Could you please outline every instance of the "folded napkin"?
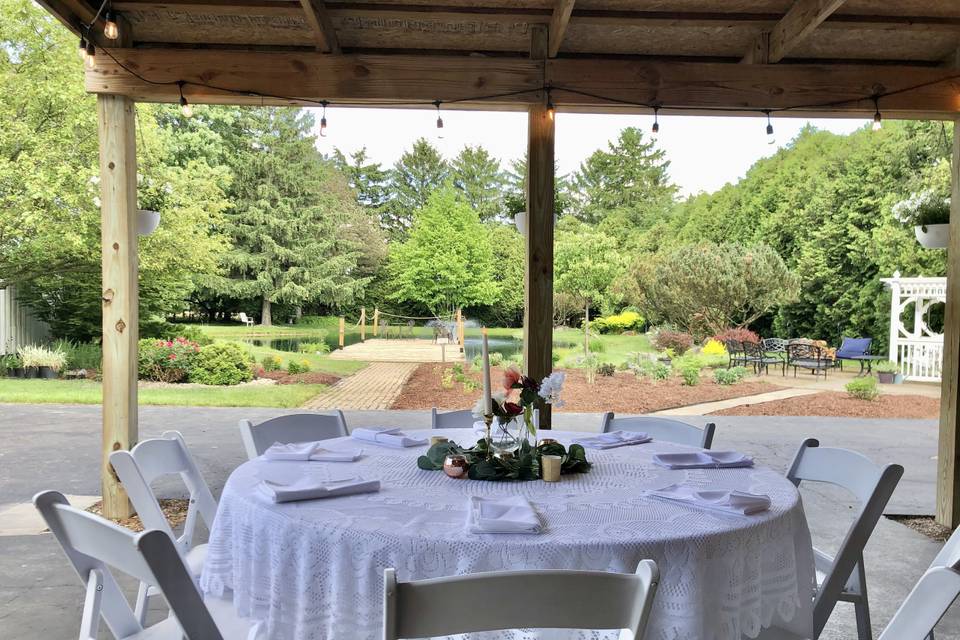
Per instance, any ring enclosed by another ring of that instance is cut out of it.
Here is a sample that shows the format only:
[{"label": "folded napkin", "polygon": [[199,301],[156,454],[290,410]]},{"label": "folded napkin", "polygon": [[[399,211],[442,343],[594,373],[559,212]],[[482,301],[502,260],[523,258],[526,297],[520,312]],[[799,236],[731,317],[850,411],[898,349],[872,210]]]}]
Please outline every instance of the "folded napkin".
[{"label": "folded napkin", "polygon": [[322,448],[319,442],[303,442],[301,443],[275,443],[265,451],[263,455],[266,460],[275,461],[315,461],[338,462],[352,462],[357,460],[361,457],[363,450],[359,449],[348,451],[333,451]]},{"label": "folded napkin", "polygon": [[681,503],[693,507],[741,515],[750,515],[767,510],[770,506],[770,499],[768,495],[753,494],[741,491],[699,490],[686,486],[675,484],[650,493],[655,498]]},{"label": "folded napkin", "polygon": [[357,478],[348,478],[337,480],[319,480],[315,478],[305,477],[288,484],[284,484],[269,480],[262,480],[259,485],[259,490],[274,502],[279,503],[332,497],[379,491],[380,487],[380,480],[364,480]]},{"label": "folded napkin", "polygon": [[475,497],[471,497],[468,508],[467,530],[471,533],[514,533],[537,534],[542,531],[542,525],[539,517],[529,501],[522,497],[517,496],[508,498],[494,499]]},{"label": "folded napkin", "polygon": [[353,438],[385,446],[396,448],[401,448],[424,445],[429,441],[425,438],[416,438],[409,436],[398,428],[374,428],[359,428],[355,429],[350,433]]},{"label": "folded napkin", "polygon": [[752,467],[754,463],[752,458],[735,451],[718,451],[705,450],[693,452],[654,454],[653,461],[659,465],[671,469],[723,468],[733,468]]},{"label": "folded napkin", "polygon": [[621,430],[601,434],[591,437],[578,438],[572,441],[587,448],[598,449],[607,449],[650,442],[652,439],[648,434],[641,432],[630,432]]}]

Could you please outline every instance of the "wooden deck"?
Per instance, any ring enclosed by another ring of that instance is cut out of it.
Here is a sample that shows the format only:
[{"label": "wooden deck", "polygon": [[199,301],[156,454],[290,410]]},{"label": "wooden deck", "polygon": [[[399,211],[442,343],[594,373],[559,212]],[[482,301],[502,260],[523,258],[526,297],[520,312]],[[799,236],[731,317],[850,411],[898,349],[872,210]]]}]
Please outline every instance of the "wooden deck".
[{"label": "wooden deck", "polygon": [[463,361],[463,354],[457,344],[447,344],[442,339],[435,343],[431,340],[421,339],[393,339],[371,338],[363,342],[358,343],[333,351],[330,355],[331,359],[364,361],[371,362],[454,362]]}]

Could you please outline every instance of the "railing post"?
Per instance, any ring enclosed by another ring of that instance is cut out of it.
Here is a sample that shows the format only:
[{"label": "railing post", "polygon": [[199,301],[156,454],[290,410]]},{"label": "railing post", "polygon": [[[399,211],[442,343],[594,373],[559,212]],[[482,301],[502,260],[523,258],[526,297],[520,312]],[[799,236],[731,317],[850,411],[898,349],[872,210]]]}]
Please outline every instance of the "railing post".
[{"label": "railing post", "polygon": [[[889,335],[889,352],[888,359],[894,362],[898,362],[899,352],[899,324],[900,286],[900,272],[896,270],[890,283],[891,293],[891,317]],[[899,365],[901,368],[901,373],[905,373],[902,368],[905,365]]]},{"label": "railing post", "polygon": [[365,307],[362,307],[360,317],[361,342],[365,342],[366,324],[366,316]]},{"label": "railing post", "polygon": [[375,307],[373,318],[373,336],[376,337],[378,336],[379,326],[379,308]]},{"label": "railing post", "polygon": [[345,319],[342,315],[339,319],[339,339],[338,343],[341,350],[344,348],[345,340]]}]

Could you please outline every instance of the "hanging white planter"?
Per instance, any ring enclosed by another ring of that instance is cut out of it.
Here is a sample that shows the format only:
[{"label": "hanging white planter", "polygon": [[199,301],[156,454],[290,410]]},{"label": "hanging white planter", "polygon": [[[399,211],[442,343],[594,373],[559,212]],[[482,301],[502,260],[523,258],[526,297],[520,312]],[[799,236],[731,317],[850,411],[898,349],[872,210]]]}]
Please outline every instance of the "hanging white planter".
[{"label": "hanging white planter", "polygon": [[148,235],[155,231],[159,224],[160,220],[160,213],[156,211],[141,209],[138,210],[137,223],[137,230],[139,235]]},{"label": "hanging white planter", "polygon": [[934,224],[923,226],[915,226],[915,234],[918,241],[924,248],[939,249],[943,249],[947,247],[949,242],[949,232],[950,226],[947,222],[946,224]]}]

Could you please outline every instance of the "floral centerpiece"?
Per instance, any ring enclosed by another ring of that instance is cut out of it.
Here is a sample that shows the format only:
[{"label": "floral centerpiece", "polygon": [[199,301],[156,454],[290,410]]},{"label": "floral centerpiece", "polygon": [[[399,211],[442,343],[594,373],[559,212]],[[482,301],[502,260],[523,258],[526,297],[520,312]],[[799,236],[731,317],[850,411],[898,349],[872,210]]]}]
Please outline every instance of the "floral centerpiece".
[{"label": "floral centerpiece", "polygon": [[[553,372],[539,383],[534,379],[524,375],[515,365],[511,365],[504,373],[501,391],[491,394],[490,409],[494,419],[491,428],[489,447],[493,453],[512,453],[531,437],[536,438],[537,425],[534,419],[534,411],[537,404],[541,402],[559,407],[564,406],[560,396],[565,378],[564,372]],[[473,409],[474,416],[483,418],[486,398],[482,396]]]}]

